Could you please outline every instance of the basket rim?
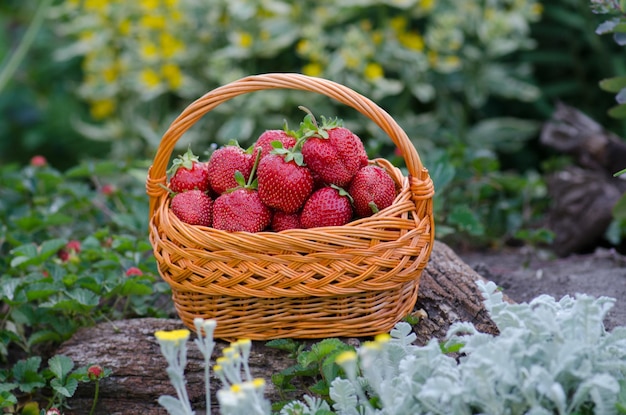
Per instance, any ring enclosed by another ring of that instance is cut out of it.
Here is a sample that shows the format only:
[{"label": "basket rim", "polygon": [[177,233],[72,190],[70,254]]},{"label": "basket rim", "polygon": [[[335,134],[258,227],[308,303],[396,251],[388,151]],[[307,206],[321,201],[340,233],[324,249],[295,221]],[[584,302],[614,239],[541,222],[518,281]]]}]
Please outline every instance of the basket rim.
[{"label": "basket rim", "polygon": [[[149,197],[149,217],[154,215],[158,199],[167,192],[166,185],[167,180],[166,171],[176,143],[200,118],[221,104],[237,96],[252,92],[275,89],[289,89],[307,91],[325,95],[358,111],[376,124],[385,132],[400,151],[407,167],[411,188],[417,188],[423,199],[432,196],[432,184],[427,170],[424,166],[416,149],[405,132],[391,116],[373,101],[348,87],[332,80],[295,73],[266,73],[247,76],[209,91],[186,107],[176,119],[172,122],[160,141],[153,162],[148,171],[146,190]],[[431,190],[424,195],[424,187]]]}]

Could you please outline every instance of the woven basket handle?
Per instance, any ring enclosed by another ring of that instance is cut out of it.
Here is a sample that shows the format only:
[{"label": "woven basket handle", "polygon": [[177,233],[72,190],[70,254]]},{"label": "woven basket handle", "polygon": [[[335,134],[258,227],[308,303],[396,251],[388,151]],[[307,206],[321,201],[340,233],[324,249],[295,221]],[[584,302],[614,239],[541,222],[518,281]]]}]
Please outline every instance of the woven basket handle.
[{"label": "woven basket handle", "polygon": [[[423,181],[431,182],[427,171],[423,166],[416,150],[406,134],[390,115],[369,99],[347,87],[329,80],[292,73],[271,73],[245,77],[212,90],[189,105],[172,123],[163,136],[148,174],[146,186],[150,201],[150,218],[153,215],[157,201],[166,191],[163,187],[166,183],[166,170],[175,145],[180,137],[204,115],[219,105],[237,96],[252,92],[273,89],[288,89],[308,91],[325,95],[355,109],[373,121],[386,133],[401,152],[409,173],[409,179],[421,182],[415,184],[411,183],[411,187],[422,187]],[[426,185],[426,191],[422,190],[420,199],[431,197],[430,186]]]}]

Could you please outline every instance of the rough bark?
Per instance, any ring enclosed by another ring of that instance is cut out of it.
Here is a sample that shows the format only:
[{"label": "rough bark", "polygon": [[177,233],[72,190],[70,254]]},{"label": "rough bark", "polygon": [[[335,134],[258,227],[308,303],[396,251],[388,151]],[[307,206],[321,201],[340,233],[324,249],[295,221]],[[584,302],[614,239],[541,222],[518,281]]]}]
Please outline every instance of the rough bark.
[{"label": "rough bark", "polygon": [[[97,363],[112,370],[112,374],[101,381],[99,399],[96,414],[139,414],[146,415],[167,414],[157,403],[159,395],[175,395],[165,371],[166,363],[161,354],[153,333],[158,330],[171,330],[183,327],[177,319],[156,319],[146,318],[105,323],[81,330],[60,348],[57,353],[69,356],[79,366]],[[496,334],[497,330],[483,306],[482,297],[475,282],[482,278],[443,243],[436,242],[428,265],[422,274],[418,300],[415,306],[415,313],[421,317],[414,329],[418,337],[417,344],[424,344],[431,338],[443,338],[450,325],[457,321],[473,322],[480,331]],[[263,342],[254,342],[250,359],[250,364],[253,375],[267,380],[266,397],[272,402],[299,397],[303,391],[287,396],[282,395],[270,381],[272,375],[295,363],[287,353],[267,347]],[[186,370],[188,393],[198,415],[205,413],[205,406],[202,355],[190,340],[188,350],[188,363]],[[88,414],[92,403],[94,390],[92,384],[85,384],[80,386],[70,403],[72,409],[64,412],[69,415]],[[212,357],[219,356],[225,343],[219,342]],[[216,398],[212,396],[212,413],[219,413]],[[356,346],[363,340],[351,338],[343,340]],[[214,394],[220,382],[213,378],[211,385]]]}]

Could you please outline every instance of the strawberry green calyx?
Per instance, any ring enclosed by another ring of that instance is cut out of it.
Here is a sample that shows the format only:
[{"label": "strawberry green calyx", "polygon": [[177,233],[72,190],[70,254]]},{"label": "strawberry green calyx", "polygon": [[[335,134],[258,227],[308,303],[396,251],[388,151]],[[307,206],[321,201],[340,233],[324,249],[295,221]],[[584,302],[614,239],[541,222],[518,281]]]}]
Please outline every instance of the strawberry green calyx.
[{"label": "strawberry green calyx", "polygon": [[198,162],[199,158],[192,151],[189,146],[187,152],[179,156],[172,161],[172,166],[168,169],[167,174],[170,175],[174,175],[179,168],[182,167],[191,170],[194,162]]},{"label": "strawberry green calyx", "polygon": [[303,106],[297,107],[302,110],[307,114],[301,123],[298,131],[297,132],[298,138],[304,141],[311,137],[316,137],[326,139],[328,139],[328,130],[343,126],[342,120],[338,118],[327,118],[321,115],[322,122],[321,127],[312,112],[307,108]]},{"label": "strawberry green calyx", "polygon": [[237,169],[234,174],[236,183],[238,184],[238,186],[227,190],[229,193],[242,188],[247,189],[257,189],[258,185],[258,181],[255,176],[258,165],[261,158],[261,149],[258,149],[252,169],[249,177],[247,181],[242,173]]},{"label": "strawberry green calyx", "polygon": [[348,191],[347,191],[343,188],[334,184],[331,184],[330,187],[338,191],[339,195],[342,196],[346,197],[351,201],[349,202],[354,203],[354,200]]},{"label": "strawberry green calyx", "polygon": [[305,166],[304,159],[300,149],[301,145],[299,147],[298,142],[293,148],[289,149],[284,148],[283,144],[279,141],[273,141],[271,144],[273,148],[271,153],[279,155],[283,157],[286,162],[294,161],[298,166]]}]

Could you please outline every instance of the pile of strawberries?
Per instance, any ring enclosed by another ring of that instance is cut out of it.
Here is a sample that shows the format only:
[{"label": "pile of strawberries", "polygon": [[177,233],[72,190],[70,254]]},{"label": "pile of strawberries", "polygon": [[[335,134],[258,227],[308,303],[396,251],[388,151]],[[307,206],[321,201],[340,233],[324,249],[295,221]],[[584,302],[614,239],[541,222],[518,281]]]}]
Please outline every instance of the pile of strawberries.
[{"label": "pile of strawberries", "polygon": [[213,152],[207,162],[202,162],[189,150],[174,160],[169,171],[169,189],[172,195],[170,209],[180,220],[189,224],[207,226],[232,232],[239,231],[255,232],[343,225],[356,218],[367,217],[391,205],[396,195],[396,184],[383,168],[370,164],[362,142],[353,132],[343,127],[340,120],[323,118],[321,126],[306,108],[307,114],[296,132],[286,129],[265,131],[249,149],[245,150],[235,143],[220,147]]}]

